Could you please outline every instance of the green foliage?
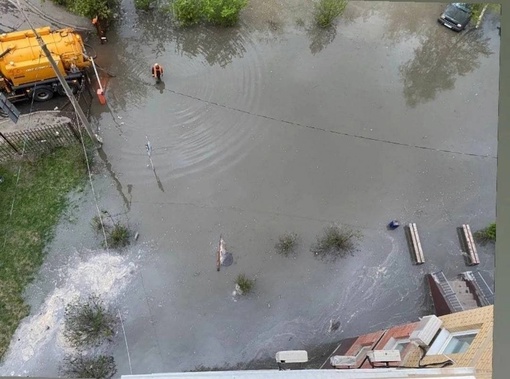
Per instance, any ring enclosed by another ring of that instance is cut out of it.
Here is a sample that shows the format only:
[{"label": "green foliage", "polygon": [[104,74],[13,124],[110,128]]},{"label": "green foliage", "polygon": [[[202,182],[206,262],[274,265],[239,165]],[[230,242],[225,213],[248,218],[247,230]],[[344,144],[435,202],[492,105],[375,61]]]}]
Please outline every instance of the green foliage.
[{"label": "green foliage", "polygon": [[319,0],[315,5],[315,19],[317,24],[321,27],[327,27],[331,26],[334,20],[343,13],[348,3],[346,0]]},{"label": "green foliage", "polygon": [[[104,237],[103,228],[106,235],[106,239],[107,247],[115,249],[122,248],[129,245],[131,233],[128,227],[117,222],[112,217],[109,212],[102,210],[102,216],[96,215],[92,218],[91,225],[94,231],[100,235],[100,236]],[[105,246],[103,239],[103,246]]]},{"label": "green foliage", "polygon": [[247,5],[247,0],[203,0],[203,10],[205,19],[210,22],[217,25],[228,26],[232,26],[236,24],[239,18],[239,14],[242,9]]},{"label": "green foliage", "polygon": [[502,5],[498,4],[476,3],[472,3],[474,4],[469,4],[470,10],[471,8],[472,14],[471,23],[476,24],[479,20],[482,15],[482,12],[485,6],[487,6],[486,12],[485,14],[491,10],[499,13]]},{"label": "green foliage", "polygon": [[175,19],[183,26],[189,26],[198,23],[202,17],[203,11],[203,0],[174,0],[171,7],[171,11]]},{"label": "green foliage", "polygon": [[474,233],[473,237],[479,242],[483,244],[496,241],[496,223],[490,223],[489,226]]},{"label": "green foliage", "polygon": [[113,336],[116,323],[115,315],[110,311],[106,307],[99,297],[92,295],[85,301],[77,299],[66,306],[65,313],[65,326],[64,335],[73,347],[80,348],[100,345],[107,339]]},{"label": "green foliage", "polygon": [[294,252],[298,244],[298,235],[294,233],[287,233],[281,236],[280,236],[278,241],[275,245],[275,249],[277,253],[282,255],[287,256]]},{"label": "green foliage", "polygon": [[0,164],[0,174],[3,178],[0,188],[0,240],[3,244],[0,253],[0,358],[4,354],[21,319],[27,315],[30,309],[23,301],[23,291],[43,261],[45,244],[52,238],[55,226],[69,204],[67,198],[69,192],[77,189],[85,183],[87,173],[82,146],[78,144],[64,148],[59,148],[32,161],[15,161]]},{"label": "green foliage", "polygon": [[119,0],[51,0],[55,3],[63,6],[70,10],[71,12],[90,18],[97,16],[104,20],[110,20],[113,14],[112,9],[118,5]]},{"label": "green foliage", "polygon": [[78,378],[101,379],[109,379],[113,377],[117,371],[113,356],[101,355],[97,357],[85,357],[78,353],[77,355],[65,357],[63,366],[61,369],[63,377]]},{"label": "green foliage", "polygon": [[192,25],[204,20],[216,25],[227,26],[232,26],[236,24],[239,18],[239,13],[247,4],[247,0],[173,0],[171,5],[170,10],[177,22],[184,26]]},{"label": "green foliage", "polygon": [[330,258],[334,259],[344,257],[348,254],[352,254],[356,249],[356,240],[360,238],[361,236],[360,232],[351,230],[350,228],[334,226],[327,226],[324,230],[322,235],[317,237],[317,242],[310,248],[314,255],[320,258]]},{"label": "green foliage", "polygon": [[149,10],[153,0],[134,0],[134,4],[136,9],[145,10],[145,11]]},{"label": "green foliage", "polygon": [[239,274],[236,279],[235,282],[238,287],[239,287],[240,293],[240,294],[245,295],[251,292],[253,289],[255,282],[254,280],[248,278],[243,274]]},{"label": "green foliage", "polygon": [[108,240],[108,246],[112,248],[121,248],[127,246],[129,243],[129,238],[130,234],[127,227],[118,223],[116,223],[108,232],[107,236]]}]

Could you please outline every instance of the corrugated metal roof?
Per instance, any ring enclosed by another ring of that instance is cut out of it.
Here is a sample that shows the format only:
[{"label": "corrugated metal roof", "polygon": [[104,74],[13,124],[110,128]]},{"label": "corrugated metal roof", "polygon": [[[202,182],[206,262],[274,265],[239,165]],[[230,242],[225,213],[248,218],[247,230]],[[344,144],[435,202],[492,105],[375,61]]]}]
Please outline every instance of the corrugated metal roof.
[{"label": "corrugated metal roof", "polygon": [[380,368],[376,369],[329,370],[286,370],[282,371],[274,370],[221,371],[207,372],[165,373],[142,375],[122,375],[121,379],[169,379],[182,378],[211,379],[270,379],[274,378],[283,379],[402,379],[406,378],[421,379],[476,379],[475,372],[473,368],[441,368],[419,369],[391,369]]}]

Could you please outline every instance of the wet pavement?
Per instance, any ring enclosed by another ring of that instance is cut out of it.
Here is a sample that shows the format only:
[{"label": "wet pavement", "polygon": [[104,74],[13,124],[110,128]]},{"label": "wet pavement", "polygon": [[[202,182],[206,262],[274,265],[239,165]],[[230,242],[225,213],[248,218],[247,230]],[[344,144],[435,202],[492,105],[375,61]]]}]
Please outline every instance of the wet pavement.
[{"label": "wet pavement", "polygon": [[[97,47],[99,65],[111,74],[103,77],[109,109],[96,104],[91,115],[104,140],[102,158],[114,183],[101,204],[114,207],[137,225],[141,241],[126,254],[129,260],[140,254],[145,258],[116,302],[123,313],[129,358],[123,336],[119,335],[114,351],[119,374],[190,370],[198,366],[229,365],[272,356],[278,351],[325,343],[409,321],[432,312],[424,275],[442,269],[449,278],[467,270],[460,251],[455,227],[468,222],[475,231],[495,219],[499,43],[496,21],[489,17],[481,30],[455,34],[435,21],[443,8],[440,4],[372,4],[351,2],[335,30],[315,30],[305,2],[252,1],[239,27],[226,30],[203,26],[185,30],[168,27],[170,21],[162,14],[153,17],[126,7],[119,28],[108,35],[109,44]],[[323,228],[334,222],[350,226],[364,233],[357,252],[332,265],[316,260],[308,249]],[[403,230],[387,231],[386,224],[394,219],[418,224],[426,261],[423,266],[412,265]],[[298,232],[301,242],[296,258],[285,258],[274,253],[274,245],[281,232]],[[233,301],[234,279],[240,272],[257,279],[253,295]],[[221,232],[234,259],[234,265],[216,272],[215,251]],[[480,247],[480,269],[492,280],[494,268],[494,250],[490,247]],[[150,66],[157,61],[165,67],[164,83],[156,85],[150,76]],[[50,362],[37,374],[55,375],[55,365]],[[330,320],[341,321],[340,329],[329,333]],[[148,140],[152,147],[152,167],[145,146]]]}]

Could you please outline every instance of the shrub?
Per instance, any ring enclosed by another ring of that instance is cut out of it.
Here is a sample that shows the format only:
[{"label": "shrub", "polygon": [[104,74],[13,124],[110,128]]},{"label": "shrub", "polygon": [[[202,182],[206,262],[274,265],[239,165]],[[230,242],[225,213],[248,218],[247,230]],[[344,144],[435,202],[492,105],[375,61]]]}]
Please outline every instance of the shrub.
[{"label": "shrub", "polygon": [[64,335],[71,344],[73,346],[77,348],[84,347],[97,346],[103,343],[105,339],[110,338],[114,333],[114,328],[117,321],[114,314],[107,309],[99,297],[92,295],[85,301],[76,300],[67,305],[65,311],[65,324]]},{"label": "shrub", "polygon": [[152,0],[134,0],[134,4],[136,9],[137,9],[148,11],[150,8],[151,3],[152,5]]},{"label": "shrub", "polygon": [[496,241],[496,223],[490,223],[489,226],[474,233],[474,238],[479,242],[483,244]]},{"label": "shrub", "polygon": [[80,354],[77,355],[65,357],[63,366],[61,370],[63,375],[68,377],[77,378],[104,379],[109,379],[113,377],[117,371],[113,356],[101,355],[97,357],[85,357]]},{"label": "shrub", "polygon": [[113,14],[112,9],[118,5],[119,1],[117,0],[51,0],[55,3],[63,6],[70,10],[70,11],[85,17],[92,18],[96,16],[104,20],[110,20]]},{"label": "shrub", "polygon": [[[99,234],[103,236],[103,225],[106,236],[106,242],[109,248],[115,249],[124,247],[130,244],[130,237],[131,233],[128,227],[114,221],[114,219],[110,213],[104,210],[102,210],[103,217],[101,219],[98,214],[92,218],[91,225],[94,230]],[[103,240],[103,246],[105,243]]]},{"label": "shrub", "polygon": [[129,243],[129,239],[130,235],[129,231],[127,227],[116,222],[112,228],[108,230],[107,235],[108,246],[111,248],[121,248],[127,246]]},{"label": "shrub", "polygon": [[235,282],[241,295],[245,295],[251,292],[254,286],[255,282],[254,280],[248,278],[243,274],[239,274],[237,277]]},{"label": "shrub", "polygon": [[294,233],[287,233],[281,236],[280,236],[278,241],[275,245],[275,249],[277,253],[286,256],[294,252],[298,244],[298,235]]},{"label": "shrub", "polygon": [[337,17],[341,15],[345,9],[347,5],[347,0],[319,0],[315,5],[315,19],[317,24],[321,27],[329,27]]},{"label": "shrub", "polygon": [[92,228],[97,232],[100,232],[102,229],[102,223],[101,218],[97,215],[96,215],[92,218],[91,224]]},{"label": "shrub", "polygon": [[170,9],[175,19],[183,26],[187,26],[195,24],[199,22],[202,16],[203,12],[203,0],[174,0]]},{"label": "shrub", "polygon": [[239,18],[239,14],[242,9],[247,5],[247,0],[203,0],[203,8],[204,16],[206,20],[214,24],[225,26],[232,26],[236,24]]},{"label": "shrub", "polygon": [[343,228],[336,226],[327,226],[324,230],[322,235],[317,237],[317,242],[310,248],[314,255],[320,258],[324,258],[329,257],[335,259],[339,257],[344,257],[348,254],[352,254],[356,248],[356,239],[360,238],[361,234],[348,228]]}]

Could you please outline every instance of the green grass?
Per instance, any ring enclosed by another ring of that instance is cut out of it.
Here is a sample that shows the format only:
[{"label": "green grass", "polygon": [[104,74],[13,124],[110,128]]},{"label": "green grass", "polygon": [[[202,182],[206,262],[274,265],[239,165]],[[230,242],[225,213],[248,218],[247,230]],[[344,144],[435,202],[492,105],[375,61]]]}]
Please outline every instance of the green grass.
[{"label": "green grass", "polygon": [[252,291],[255,284],[254,280],[250,279],[243,274],[239,274],[237,277],[235,282],[239,287],[242,293],[240,294],[245,295],[246,295]]},{"label": "green grass", "polygon": [[293,253],[294,253],[298,245],[298,235],[294,233],[285,233],[284,235],[280,236],[278,241],[275,245],[275,249],[277,253],[284,256],[288,256]]},{"label": "green grass", "polygon": [[112,228],[107,231],[108,246],[111,248],[116,249],[124,247],[128,245],[130,241],[129,242],[130,233],[128,228],[122,224],[116,223]]},{"label": "green grass", "polygon": [[65,357],[64,362],[61,368],[61,372],[63,376],[73,378],[109,379],[113,377],[117,371],[115,362],[113,357],[111,356],[100,355],[96,357],[86,357],[78,354]]},{"label": "green grass", "polygon": [[360,232],[351,230],[350,228],[333,225],[325,228],[321,236],[317,236],[316,244],[312,245],[311,250],[317,258],[329,258],[331,259],[342,258],[349,254],[352,254],[356,249],[356,242],[361,236]]},{"label": "green grass", "polygon": [[98,296],[92,295],[87,299],[83,300],[77,299],[66,306],[65,313],[65,329],[64,334],[71,345],[77,348],[95,346],[102,344],[114,334],[114,329],[116,325],[116,319],[114,313],[107,308]]},{"label": "green grass", "polygon": [[496,242],[496,223],[490,223],[486,228],[476,231],[473,236],[479,243],[485,244],[491,242]]},{"label": "green grass", "polygon": [[[22,162],[19,180],[16,187],[17,173],[21,163],[15,162],[0,164],[0,175],[5,180],[0,185],[0,356],[4,355],[11,338],[21,319],[28,314],[29,309],[23,300],[22,294],[26,286],[32,279],[43,261],[45,245],[51,240],[56,224],[68,204],[66,195],[84,184],[86,179],[86,164],[80,144],[66,148],[58,148],[51,153],[35,160]],[[14,199],[14,204],[11,217],[10,210]]]},{"label": "green grass", "polygon": [[[130,244],[131,231],[127,226],[115,221],[112,215],[108,211],[102,210],[102,217],[95,215],[92,219],[91,226],[95,232],[103,238],[106,234],[106,245],[104,239],[102,244],[104,248],[120,249]],[[103,232],[103,226],[104,228],[104,235]]]},{"label": "green grass", "polygon": [[347,5],[347,0],[318,0],[315,4],[315,8],[314,12],[315,20],[318,26],[325,28],[331,26],[336,18],[340,16],[344,11]]}]

